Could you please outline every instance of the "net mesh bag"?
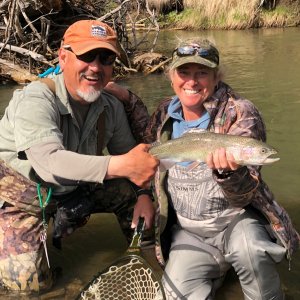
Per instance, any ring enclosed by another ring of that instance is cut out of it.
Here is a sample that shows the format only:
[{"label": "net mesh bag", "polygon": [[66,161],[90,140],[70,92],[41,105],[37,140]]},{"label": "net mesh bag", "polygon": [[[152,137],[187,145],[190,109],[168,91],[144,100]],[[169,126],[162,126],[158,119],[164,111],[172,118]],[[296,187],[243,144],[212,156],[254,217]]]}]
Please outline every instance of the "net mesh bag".
[{"label": "net mesh bag", "polygon": [[76,300],[153,300],[164,300],[165,298],[164,292],[159,278],[145,259],[140,256],[141,242],[145,224],[143,218],[140,218],[134,233],[132,241],[125,255],[115,262],[105,270],[97,275],[85,288]]},{"label": "net mesh bag", "polygon": [[152,300],[150,299],[160,300],[164,299],[160,283],[153,272],[150,266],[139,256],[130,256],[123,259],[117,264],[109,267],[107,271],[99,275],[89,286],[86,290],[81,293],[80,299],[85,300],[97,299],[106,300]]}]

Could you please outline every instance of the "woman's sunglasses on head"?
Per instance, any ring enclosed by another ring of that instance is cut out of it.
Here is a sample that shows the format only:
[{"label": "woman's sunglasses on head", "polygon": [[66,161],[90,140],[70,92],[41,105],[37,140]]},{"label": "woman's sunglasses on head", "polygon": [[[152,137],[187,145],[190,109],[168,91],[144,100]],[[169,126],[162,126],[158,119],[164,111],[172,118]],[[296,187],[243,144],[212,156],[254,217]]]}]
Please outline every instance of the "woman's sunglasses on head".
[{"label": "woman's sunglasses on head", "polygon": [[189,56],[197,55],[203,58],[211,61],[217,64],[218,66],[219,62],[219,56],[218,51],[214,48],[212,47],[208,49],[198,46],[194,46],[189,45],[185,46],[179,47],[173,51],[173,56],[175,52],[176,53],[178,57],[182,57]]},{"label": "woman's sunglasses on head", "polygon": [[116,58],[116,54],[112,51],[108,49],[102,48],[93,49],[93,50],[87,52],[80,55],[76,55],[70,47],[65,47],[66,50],[70,51],[75,54],[77,58],[78,59],[86,63],[90,63],[94,61],[96,57],[102,65],[106,66],[110,66],[111,65],[115,62]]}]

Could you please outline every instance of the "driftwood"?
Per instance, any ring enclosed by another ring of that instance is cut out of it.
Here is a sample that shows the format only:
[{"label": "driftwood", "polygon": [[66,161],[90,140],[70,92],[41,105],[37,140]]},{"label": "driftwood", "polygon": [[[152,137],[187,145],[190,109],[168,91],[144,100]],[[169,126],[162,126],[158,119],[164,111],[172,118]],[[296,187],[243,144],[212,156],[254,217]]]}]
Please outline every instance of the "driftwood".
[{"label": "driftwood", "polygon": [[1,48],[3,47],[8,50],[11,51],[17,52],[25,56],[29,56],[33,58],[33,59],[37,61],[46,63],[47,64],[51,65],[46,59],[44,56],[33,51],[19,47],[7,44],[5,46],[5,44],[0,42],[0,46]]},{"label": "driftwood", "polygon": [[[148,4],[148,0],[122,0],[116,1],[102,0],[94,1],[72,0],[56,0],[52,1],[44,0],[0,0],[0,13],[3,17],[3,22],[0,21],[0,52],[1,58],[19,65],[30,73],[39,74],[57,61],[57,50],[64,32],[70,24],[80,19],[98,19],[107,23],[114,28],[117,33],[122,51],[122,58],[119,64],[125,71],[132,70],[137,71],[132,64],[132,58],[143,48],[147,52],[153,52],[155,48],[159,32],[159,28],[155,12],[150,9]],[[149,33],[156,30],[156,34],[149,39]],[[105,11],[105,7],[110,7],[110,11]],[[143,29],[144,34],[136,34]]]},{"label": "driftwood", "polygon": [[15,64],[14,63],[0,58],[0,63],[1,69],[0,67],[1,73],[8,75],[7,76],[7,81],[10,77],[12,82],[16,82],[22,84],[24,84],[37,79],[38,77],[27,70]]},{"label": "driftwood", "polygon": [[160,69],[172,59],[173,58],[169,58],[165,60],[160,63],[148,71],[144,73],[146,74],[144,75],[148,75],[158,70],[159,69]]},{"label": "driftwood", "polygon": [[141,54],[136,54],[134,58],[133,59],[132,63],[134,67],[138,71],[142,72],[146,75],[152,73],[157,70],[162,71],[163,69],[164,64],[168,61],[167,57],[159,53],[151,52],[152,53],[149,52]]}]

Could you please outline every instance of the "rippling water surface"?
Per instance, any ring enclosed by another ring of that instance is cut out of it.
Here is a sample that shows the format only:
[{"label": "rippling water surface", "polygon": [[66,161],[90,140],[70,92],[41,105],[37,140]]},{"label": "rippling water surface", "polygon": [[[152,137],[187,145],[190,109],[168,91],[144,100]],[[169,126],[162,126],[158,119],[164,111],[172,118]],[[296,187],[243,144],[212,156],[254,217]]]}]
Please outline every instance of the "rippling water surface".
[{"label": "rippling water surface", "polygon": [[[300,28],[289,28],[285,29],[266,29],[239,31],[207,31],[203,32],[181,31],[174,32],[168,31],[161,32],[156,52],[161,52],[169,56],[181,37],[194,36],[207,36],[215,40],[221,54],[221,60],[225,73],[225,81],[237,90],[241,94],[254,102],[261,112],[266,122],[269,143],[278,149],[281,160],[273,165],[264,167],[263,171],[264,179],[269,185],[280,203],[288,210],[298,231],[300,231],[300,207],[299,203],[300,187],[300,95]],[[78,278],[84,283],[88,282],[96,273],[125,251],[126,245],[114,217],[105,214],[94,216],[87,226],[79,230],[63,242],[63,251],[57,251],[49,245],[50,259],[53,266],[60,265],[63,269],[63,276],[58,282],[56,290]],[[150,112],[154,110],[160,99],[172,94],[170,83],[163,74],[146,76],[133,76],[120,82],[142,97],[146,103]],[[292,260],[292,270],[288,271],[287,262],[280,264],[279,269],[283,284],[288,299],[300,300],[299,282],[300,274],[300,255],[298,251]],[[236,280],[228,280],[225,286],[218,295],[218,299],[228,299],[232,300],[243,299]],[[5,87],[0,87],[0,115],[2,114],[14,87]]]}]

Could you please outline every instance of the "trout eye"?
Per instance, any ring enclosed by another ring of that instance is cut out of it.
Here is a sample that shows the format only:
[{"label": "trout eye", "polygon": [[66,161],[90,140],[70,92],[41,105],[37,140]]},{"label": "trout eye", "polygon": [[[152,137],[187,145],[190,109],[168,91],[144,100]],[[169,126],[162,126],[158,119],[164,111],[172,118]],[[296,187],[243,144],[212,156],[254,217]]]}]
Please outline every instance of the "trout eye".
[{"label": "trout eye", "polygon": [[267,149],[266,148],[262,148],[261,152],[263,153],[267,153]]}]

